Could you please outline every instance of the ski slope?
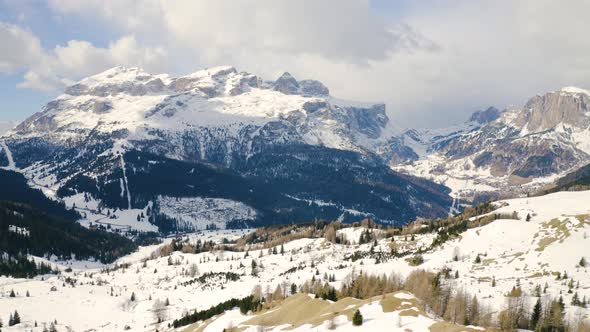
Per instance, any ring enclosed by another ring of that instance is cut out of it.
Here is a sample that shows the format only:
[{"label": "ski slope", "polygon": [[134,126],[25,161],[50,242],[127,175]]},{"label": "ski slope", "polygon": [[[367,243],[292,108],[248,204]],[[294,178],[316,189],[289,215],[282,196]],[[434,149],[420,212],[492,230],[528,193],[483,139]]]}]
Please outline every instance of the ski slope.
[{"label": "ski slope", "polygon": [[8,166],[6,167],[4,167],[4,169],[11,170],[16,170],[16,166],[14,161],[13,156],[9,148],[4,141],[0,141],[0,147],[4,152],[8,161]]}]

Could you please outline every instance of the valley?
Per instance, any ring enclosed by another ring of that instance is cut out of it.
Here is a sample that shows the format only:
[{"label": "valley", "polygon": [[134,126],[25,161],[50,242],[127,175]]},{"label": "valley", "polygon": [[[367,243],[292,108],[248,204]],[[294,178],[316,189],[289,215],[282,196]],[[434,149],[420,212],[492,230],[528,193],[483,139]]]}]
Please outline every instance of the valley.
[{"label": "valley", "polygon": [[0,137],[0,216],[4,233],[1,266],[6,272],[0,279],[0,317],[5,324],[1,331],[325,331],[355,331],[360,323],[365,329],[401,331],[470,331],[553,328],[587,331],[590,308],[589,240],[590,222],[586,140],[588,92],[570,87],[534,97],[521,109],[489,109],[474,113],[466,123],[447,128],[395,131],[382,104],[345,102],[331,96],[327,87],[315,80],[297,80],[287,72],[272,82],[228,66],[205,69],[186,76],[152,75],[138,68],[117,67],[74,83],[36,114]]},{"label": "valley", "polygon": [[0,332],[590,332],[590,38],[590,1],[516,0],[512,1],[256,0],[0,0],[0,309]]}]

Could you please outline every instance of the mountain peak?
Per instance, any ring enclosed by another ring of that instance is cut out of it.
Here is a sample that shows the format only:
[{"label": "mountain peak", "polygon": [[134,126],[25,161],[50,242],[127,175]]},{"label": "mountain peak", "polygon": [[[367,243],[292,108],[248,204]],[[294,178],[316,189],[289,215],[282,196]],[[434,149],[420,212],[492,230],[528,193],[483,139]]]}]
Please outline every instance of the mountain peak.
[{"label": "mountain peak", "polygon": [[471,116],[469,120],[471,122],[476,122],[480,124],[483,124],[491,122],[499,118],[501,113],[500,112],[497,108],[493,107],[489,107],[485,110],[481,110],[474,112]]},{"label": "mountain peak", "polygon": [[566,87],[557,91],[549,92],[543,95],[538,95],[533,97],[526,103],[522,112],[520,112],[514,122],[518,127],[525,128],[527,133],[536,132],[552,129],[561,124],[564,124],[578,128],[587,128],[590,122],[587,115],[590,102],[590,92],[581,88],[571,87]]},{"label": "mountain peak", "polygon": [[98,74],[85,78],[70,86],[66,87],[65,92],[66,94],[74,96],[88,95],[105,97],[112,94],[125,93],[132,95],[144,95],[148,93],[162,91],[166,83],[169,79],[167,75],[153,75],[138,67],[130,67],[118,66],[109,69]]},{"label": "mountain peak", "polygon": [[126,81],[133,80],[139,77],[150,77],[154,76],[148,73],[140,67],[136,67],[116,66],[97,74],[86,78],[79,82],[100,81]]},{"label": "mountain peak", "polygon": [[274,83],[274,90],[290,95],[294,94],[298,94],[300,86],[297,80],[288,72],[284,72]]},{"label": "mountain peak", "polygon": [[219,66],[216,66],[203,69],[194,72],[188,75],[182,77],[186,78],[190,78],[195,79],[193,78],[215,77],[226,76],[230,74],[237,74],[238,72],[236,68],[232,66],[228,65],[223,65]]},{"label": "mountain peak", "polygon": [[309,80],[309,79],[298,81],[288,72],[284,72],[276,81],[271,83],[274,90],[290,95],[294,95],[296,94],[308,97],[325,97],[329,96],[329,90],[324,84],[319,81],[315,80]]},{"label": "mountain peak", "polygon": [[276,80],[295,80],[295,79],[289,72],[285,72]]}]

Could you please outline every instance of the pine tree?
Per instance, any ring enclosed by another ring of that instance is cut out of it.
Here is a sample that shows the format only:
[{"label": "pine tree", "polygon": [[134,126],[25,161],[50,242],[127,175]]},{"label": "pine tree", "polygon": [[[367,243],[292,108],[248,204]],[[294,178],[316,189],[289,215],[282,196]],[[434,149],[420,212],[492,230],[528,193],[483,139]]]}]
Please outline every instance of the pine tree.
[{"label": "pine tree", "polygon": [[496,281],[495,276],[493,276],[492,281],[492,287],[496,287]]},{"label": "pine tree", "polygon": [[541,299],[539,298],[533,308],[533,310],[530,321],[530,328],[531,330],[535,330],[538,323],[541,317],[542,309],[541,303]]},{"label": "pine tree", "polygon": [[14,289],[12,289],[10,293],[9,297],[13,298],[17,296],[16,295],[14,291]]},{"label": "pine tree", "polygon": [[579,297],[577,292],[575,292],[572,298],[571,304],[574,306],[580,306],[581,303],[580,302]]},{"label": "pine tree", "polygon": [[352,320],[352,322],[354,326],[361,326],[363,322],[363,317],[360,311],[360,310],[357,309],[353,315]]},{"label": "pine tree", "polygon": [[481,263],[481,259],[479,253],[476,257],[475,262],[477,264]]},{"label": "pine tree", "polygon": [[135,302],[136,300],[136,296],[134,292],[132,292],[130,300],[131,302]]},{"label": "pine tree", "polygon": [[585,259],[586,258],[582,257],[579,263],[580,266],[582,267],[586,267],[586,263],[587,264]]},{"label": "pine tree", "polygon": [[11,314],[9,320],[9,326],[13,326],[19,324],[20,324],[21,321],[19,313],[15,310],[14,314]]}]

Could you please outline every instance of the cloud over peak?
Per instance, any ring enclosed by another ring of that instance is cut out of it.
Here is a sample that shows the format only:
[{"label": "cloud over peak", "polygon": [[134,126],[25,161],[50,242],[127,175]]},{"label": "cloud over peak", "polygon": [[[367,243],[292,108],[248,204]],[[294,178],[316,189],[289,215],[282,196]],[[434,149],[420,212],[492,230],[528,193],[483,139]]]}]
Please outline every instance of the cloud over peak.
[{"label": "cloud over peak", "polygon": [[59,17],[66,21],[72,18],[82,19],[99,30],[104,27],[117,37],[99,47],[93,35],[68,39],[60,44],[44,48],[38,37],[24,25],[0,24],[0,38],[11,45],[7,54],[0,54],[0,72],[24,72],[21,88],[57,91],[70,82],[117,65],[140,66],[151,72],[189,73],[199,68],[228,64],[268,77],[275,77],[287,70],[297,76],[318,79],[330,87],[334,95],[349,99],[386,102],[391,118],[402,126],[436,125],[465,119],[473,110],[493,105],[501,108],[511,103],[522,104],[531,95],[569,85],[590,87],[590,40],[587,36],[590,26],[585,13],[590,12],[590,4],[585,1],[572,1],[565,4],[548,0],[496,1],[492,4],[481,1],[459,1],[450,3],[434,1],[415,2],[411,1],[387,2],[377,10],[372,0],[286,1],[266,0],[204,1],[161,0],[47,0],[48,15]]}]

